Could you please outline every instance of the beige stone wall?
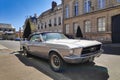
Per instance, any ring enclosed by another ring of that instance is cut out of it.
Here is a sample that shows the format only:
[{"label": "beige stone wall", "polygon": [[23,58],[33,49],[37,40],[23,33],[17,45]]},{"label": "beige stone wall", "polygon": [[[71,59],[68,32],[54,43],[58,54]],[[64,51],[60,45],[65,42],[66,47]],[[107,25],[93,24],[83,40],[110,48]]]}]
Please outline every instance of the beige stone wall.
[{"label": "beige stone wall", "polygon": [[[1,23],[0,24],[0,39],[14,39],[15,38],[14,34],[15,36],[15,28],[13,28],[11,24]],[[6,34],[10,33],[9,34],[11,35],[4,35]],[[9,36],[10,36],[10,37],[9,38]]]},{"label": "beige stone wall", "polygon": [[[61,5],[60,9],[59,9],[53,11],[49,10],[44,13],[42,14],[44,15],[39,15],[41,16],[37,19],[39,19],[39,24],[38,22],[39,27],[40,27],[38,31],[41,32],[63,32],[63,24],[62,26],[63,22],[63,11],[61,7],[62,7]],[[61,23],[59,26],[58,19],[60,16],[61,18]],[[49,24],[49,20],[51,19],[51,23],[52,25],[50,28]],[[54,25],[54,18],[56,18],[56,25]],[[41,30],[41,26],[43,22],[43,27]],[[45,26],[45,21],[46,23],[46,29]]]},{"label": "beige stone wall", "polygon": [[[84,14],[83,9],[83,0],[78,0],[79,2],[79,12],[80,12],[79,16],[76,16],[76,17],[72,15],[73,11],[72,10],[73,2],[76,0],[64,0],[63,6],[64,8],[65,9],[65,5],[68,5],[69,3],[70,9],[70,18],[66,19],[64,17],[64,28],[63,28],[64,30],[63,30],[65,34],[65,26],[67,24],[71,25],[70,26],[70,31],[69,35],[74,35],[72,36],[76,35],[74,33],[73,23],[78,23],[82,31],[84,38],[90,39],[94,39],[99,40],[104,42],[105,41],[111,41],[111,29],[112,25],[111,27],[112,23],[111,20],[112,16],[120,14],[120,7],[119,5],[120,3],[116,2],[116,0],[106,0],[106,5],[104,9],[98,10],[97,3],[96,1],[98,0],[90,0],[92,1],[92,5],[94,8],[95,9],[91,10],[92,11],[86,14]],[[100,17],[105,17],[106,21],[106,31],[102,32],[99,32],[98,29],[97,19]],[[92,31],[88,33],[85,32],[84,23],[85,20],[90,20],[91,22],[92,27],[91,29]],[[64,16],[65,14],[65,10],[64,11]]]}]

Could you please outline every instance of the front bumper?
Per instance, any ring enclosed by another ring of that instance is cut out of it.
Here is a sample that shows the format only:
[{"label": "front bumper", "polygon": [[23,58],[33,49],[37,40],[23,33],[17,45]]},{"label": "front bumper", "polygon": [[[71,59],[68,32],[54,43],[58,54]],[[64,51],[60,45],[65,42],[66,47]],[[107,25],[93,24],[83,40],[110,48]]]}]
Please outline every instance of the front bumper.
[{"label": "front bumper", "polygon": [[84,56],[79,56],[75,55],[65,56],[63,59],[66,61],[64,62],[71,63],[80,63],[90,60],[88,59],[93,59],[95,57],[99,57],[103,52],[103,50],[99,50],[99,51],[93,53],[89,53],[92,55],[86,56],[82,57]]}]

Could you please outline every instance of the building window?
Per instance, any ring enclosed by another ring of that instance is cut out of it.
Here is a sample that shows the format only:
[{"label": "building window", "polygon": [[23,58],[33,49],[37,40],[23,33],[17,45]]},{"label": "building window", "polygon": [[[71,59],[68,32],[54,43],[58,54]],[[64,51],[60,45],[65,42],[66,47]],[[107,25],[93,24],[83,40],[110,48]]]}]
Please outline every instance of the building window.
[{"label": "building window", "polygon": [[79,14],[79,4],[77,0],[74,4],[74,16],[78,16]]},{"label": "building window", "polygon": [[43,27],[44,30],[44,23],[42,23]]},{"label": "building window", "polygon": [[105,21],[105,17],[101,17],[103,18],[98,18],[98,31],[105,31],[105,27],[106,25]]},{"label": "building window", "polygon": [[68,4],[65,8],[65,18],[69,18],[69,7]]},{"label": "building window", "polygon": [[84,24],[85,26],[85,32],[91,32],[91,21],[90,20],[86,20]]},{"label": "building window", "polygon": [[45,28],[47,28],[46,21],[45,23]]},{"label": "building window", "polygon": [[43,29],[43,23],[41,23],[41,29]]},{"label": "building window", "polygon": [[53,26],[52,25],[51,22],[51,18],[49,21],[49,27]]},{"label": "building window", "polygon": [[4,29],[4,32],[8,30],[6,29]]},{"label": "building window", "polygon": [[54,18],[54,26],[57,26],[56,18]]},{"label": "building window", "polygon": [[38,23],[38,31],[40,29],[40,25]]},{"label": "building window", "polygon": [[69,24],[66,24],[65,28],[66,32],[66,34],[69,34]]},{"label": "building window", "polygon": [[98,8],[101,9],[105,8],[105,0],[98,0]]},{"label": "building window", "polygon": [[61,25],[61,17],[59,17],[58,20],[58,25]]},{"label": "building window", "polygon": [[84,13],[86,13],[90,12],[91,8],[91,1],[89,0],[84,0]]},{"label": "building window", "polygon": [[117,0],[117,2],[120,2],[120,0]]},{"label": "building window", "polygon": [[73,23],[73,26],[74,34],[78,33],[77,32],[78,24],[77,23]]},{"label": "building window", "polygon": [[10,28],[8,31],[12,31]]}]

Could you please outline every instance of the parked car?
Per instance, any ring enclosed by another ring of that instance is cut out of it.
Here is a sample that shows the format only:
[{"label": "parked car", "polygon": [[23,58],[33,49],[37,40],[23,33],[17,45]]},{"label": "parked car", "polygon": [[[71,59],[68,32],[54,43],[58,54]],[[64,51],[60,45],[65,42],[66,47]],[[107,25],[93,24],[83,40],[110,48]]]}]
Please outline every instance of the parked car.
[{"label": "parked car", "polygon": [[94,61],[95,56],[96,57],[99,57],[101,55],[102,51],[101,47],[102,43],[94,40],[82,40],[68,39],[64,34],[60,33],[46,32],[42,32],[44,33],[36,33],[32,34],[29,36],[28,41],[21,41],[21,51],[22,49],[24,53],[28,55],[26,56],[33,55],[44,58],[49,59],[51,68],[55,71],[59,71],[63,70],[65,65],[63,64],[68,63],[77,63],[90,62]]},{"label": "parked car", "polygon": [[15,41],[20,41],[22,39],[20,38],[15,38]]}]

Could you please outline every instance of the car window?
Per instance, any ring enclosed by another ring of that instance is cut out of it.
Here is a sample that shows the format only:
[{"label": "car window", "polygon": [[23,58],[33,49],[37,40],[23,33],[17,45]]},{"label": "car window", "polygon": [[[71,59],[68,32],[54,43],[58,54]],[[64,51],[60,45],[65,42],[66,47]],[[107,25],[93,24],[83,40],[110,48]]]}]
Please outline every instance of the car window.
[{"label": "car window", "polygon": [[46,41],[56,39],[66,39],[68,38],[64,35],[60,33],[46,33],[42,34],[42,37],[44,41]]},{"label": "car window", "polygon": [[33,35],[30,39],[30,41],[34,42],[40,40],[40,35]]}]

